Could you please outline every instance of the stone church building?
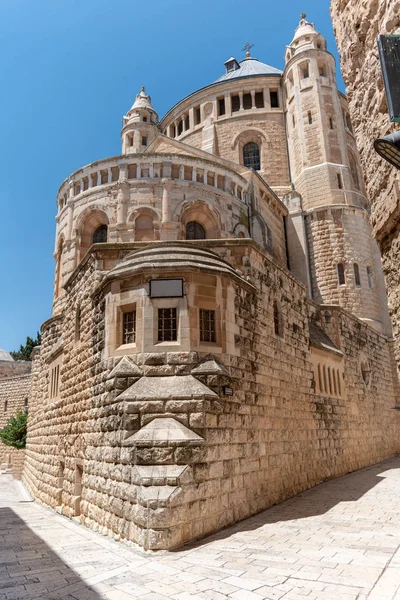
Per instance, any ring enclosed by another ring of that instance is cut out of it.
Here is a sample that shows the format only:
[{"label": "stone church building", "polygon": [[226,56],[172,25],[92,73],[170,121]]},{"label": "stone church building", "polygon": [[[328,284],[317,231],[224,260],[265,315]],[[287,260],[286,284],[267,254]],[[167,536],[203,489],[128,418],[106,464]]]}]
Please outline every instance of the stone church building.
[{"label": "stone church building", "polygon": [[395,405],[397,384],[385,290],[379,252],[371,234],[368,206],[346,100],[335,84],[335,62],[321,33],[303,16],[286,51],[283,73],[247,53],[243,59],[228,58],[220,78],[181,100],[160,120],[144,87],[122,121],[122,155],[96,161],[71,174],[58,189],[53,316],[42,325],[42,345],[34,350],[24,480],[34,498],[91,528],[150,549],[173,548],[249,516],[325,480],[371,464],[400,452],[400,417]]}]

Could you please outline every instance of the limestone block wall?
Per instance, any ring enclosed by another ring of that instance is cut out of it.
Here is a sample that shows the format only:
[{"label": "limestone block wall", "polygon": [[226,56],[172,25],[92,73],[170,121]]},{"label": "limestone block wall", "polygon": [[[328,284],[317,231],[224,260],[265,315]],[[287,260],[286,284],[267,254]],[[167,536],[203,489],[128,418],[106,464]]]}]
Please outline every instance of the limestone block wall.
[{"label": "limestone block wall", "polygon": [[[310,257],[310,266],[314,300],[321,303],[332,304],[338,304],[361,318],[376,322],[376,326],[382,330],[384,307],[380,300],[380,293],[379,284],[381,271],[374,255],[368,215],[363,209],[339,207],[323,209],[309,213],[306,219]],[[345,282],[341,285],[338,275],[338,263],[343,265]],[[354,268],[355,262],[358,266],[361,284],[357,284]]]},{"label": "limestone block wall", "polygon": [[3,379],[7,377],[15,377],[29,373],[31,369],[31,361],[0,361],[0,379]]},{"label": "limestone block wall", "polygon": [[[84,525],[152,549],[170,548],[230,524],[329,478],[372,463],[399,452],[399,423],[390,368],[390,355],[387,340],[362,322],[337,308],[320,308],[307,300],[304,287],[273,259],[250,243],[237,241],[216,243],[206,242],[202,245],[214,250],[245,276],[242,284],[236,279],[231,304],[225,305],[232,343],[222,353],[169,347],[150,352],[126,348],[124,356],[106,353],[108,330],[112,325],[107,318],[108,288],[98,288],[102,268],[122,259],[124,249],[92,251],[68,286],[68,305],[63,318],[52,319],[44,325],[41,352],[36,359],[31,422],[24,479],[34,497],[71,517],[78,514]],[[343,353],[343,393],[342,397],[315,395],[315,374],[310,348],[309,319],[319,323]],[[55,395],[51,377],[60,363],[60,388]],[[80,305],[80,321],[77,329],[76,306]],[[190,293],[189,304],[195,301]]]},{"label": "limestone block wall", "polygon": [[[30,392],[30,373],[26,374],[8,377],[4,379],[0,379],[0,430],[4,427],[9,419],[14,416],[18,409],[21,412],[28,410],[28,400]],[[6,445],[0,442],[0,464],[5,467],[12,469],[14,477],[20,479],[24,462],[24,457],[25,451],[16,449]],[[30,367],[31,363],[25,364],[24,365],[26,371],[28,366]]]},{"label": "limestone block wall", "polygon": [[400,206],[399,175],[395,168],[378,156],[373,149],[373,141],[378,138],[398,129],[398,125],[390,122],[385,98],[383,82],[376,43],[379,34],[395,34],[400,26],[400,17],[396,0],[370,0],[362,4],[354,1],[331,0],[331,14],[337,43],[341,59],[341,68],[346,88],[353,129],[360,153],[365,182],[371,207],[371,219],[376,239],[380,247],[389,300],[389,306],[393,327],[397,363],[400,364],[400,312],[399,273],[400,229],[399,224]]}]

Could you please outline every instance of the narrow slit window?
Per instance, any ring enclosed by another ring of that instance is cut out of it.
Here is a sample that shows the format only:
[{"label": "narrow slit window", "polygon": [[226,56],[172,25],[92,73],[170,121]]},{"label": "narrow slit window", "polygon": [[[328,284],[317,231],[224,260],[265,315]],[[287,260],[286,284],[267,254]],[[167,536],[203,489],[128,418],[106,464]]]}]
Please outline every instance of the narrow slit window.
[{"label": "narrow slit window", "polygon": [[76,309],[75,324],[75,342],[79,342],[81,338],[81,309],[78,305],[77,311]]},{"label": "narrow slit window", "polygon": [[283,336],[283,325],[282,318],[280,310],[276,301],[274,301],[273,308],[273,313],[274,329],[275,335],[277,335],[281,337]]},{"label": "narrow slit window", "polygon": [[334,126],[333,128],[333,120],[331,116],[329,119],[329,125],[331,130],[333,130]]},{"label": "narrow slit window", "polygon": [[219,116],[221,116],[225,115],[225,98],[219,98],[218,101],[218,112]]},{"label": "narrow slit window", "polygon": [[344,265],[343,263],[339,263],[337,266],[338,280],[339,285],[345,285],[345,276]]},{"label": "narrow slit window", "polygon": [[326,393],[328,392],[327,379],[326,371],[326,367],[324,364],[323,369],[323,374],[324,392]]},{"label": "narrow slit window", "polygon": [[311,111],[308,111],[308,123],[311,124],[312,124],[313,120]]},{"label": "narrow slit window", "polygon": [[162,308],[158,310],[158,342],[177,341],[177,308]]},{"label": "narrow slit window", "polygon": [[370,289],[373,289],[373,277],[372,268],[369,266],[367,266],[366,269],[367,273],[368,283]]},{"label": "narrow slit window", "polygon": [[201,114],[200,107],[196,107],[194,110],[195,125],[196,125],[200,124],[201,120]]},{"label": "narrow slit window", "polygon": [[235,95],[231,96],[231,102],[232,112],[236,112],[240,110],[240,100],[238,95]]},{"label": "narrow slit window", "polygon": [[263,92],[256,92],[255,95],[255,102],[256,108],[264,108],[264,96]]},{"label": "narrow slit window", "polygon": [[252,98],[250,93],[245,93],[243,96],[243,107],[246,111],[247,110],[252,108]]},{"label": "narrow slit window", "polygon": [[338,391],[340,397],[342,395],[341,388],[340,373],[338,369],[337,372],[337,379]]},{"label": "narrow slit window", "polygon": [[278,108],[279,106],[279,101],[278,92],[275,90],[270,90],[270,100],[271,108]]},{"label": "narrow slit window", "polygon": [[323,391],[322,381],[321,370],[320,363],[318,363],[318,368],[317,366],[318,374],[318,391],[321,392]]},{"label": "narrow slit window", "polygon": [[189,115],[186,115],[185,120],[185,129],[186,131],[189,130],[190,126]]},{"label": "narrow slit window", "polygon": [[354,263],[353,268],[354,266],[354,271],[355,283],[357,287],[360,287],[361,285],[360,276],[359,265],[356,263]]},{"label": "narrow slit window", "polygon": [[200,309],[200,342],[209,342],[213,343],[216,342],[215,310],[210,310]]},{"label": "narrow slit window", "polygon": [[332,387],[331,370],[329,366],[327,370],[328,376],[329,392],[331,395],[332,393]]},{"label": "narrow slit window", "polygon": [[122,344],[128,344],[135,343],[136,339],[136,311],[128,311],[123,313],[123,337]]},{"label": "narrow slit window", "polygon": [[337,181],[338,187],[339,189],[343,189],[343,184],[342,177],[340,173],[337,173]]}]

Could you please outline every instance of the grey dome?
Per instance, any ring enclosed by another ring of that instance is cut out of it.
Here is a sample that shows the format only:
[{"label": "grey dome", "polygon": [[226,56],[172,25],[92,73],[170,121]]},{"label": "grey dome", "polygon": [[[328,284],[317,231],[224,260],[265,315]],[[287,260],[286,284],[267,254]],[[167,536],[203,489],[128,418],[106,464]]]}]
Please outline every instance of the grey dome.
[{"label": "grey dome", "polygon": [[14,361],[14,360],[10,354],[6,351],[2,349],[0,349],[0,361]]},{"label": "grey dome", "polygon": [[274,75],[278,76],[282,75],[282,71],[259,61],[258,59],[252,57],[248,57],[244,59],[238,64],[240,65],[239,69],[233,70],[223,75],[217,79],[215,83],[239,78],[263,75]]}]

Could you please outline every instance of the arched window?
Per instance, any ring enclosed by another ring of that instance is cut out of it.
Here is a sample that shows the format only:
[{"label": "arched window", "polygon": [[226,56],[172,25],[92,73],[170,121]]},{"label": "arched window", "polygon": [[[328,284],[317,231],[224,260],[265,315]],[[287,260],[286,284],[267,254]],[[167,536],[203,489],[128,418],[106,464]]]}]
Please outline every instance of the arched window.
[{"label": "arched window", "polygon": [[345,283],[345,274],[344,267],[343,263],[338,263],[337,266],[338,280],[338,284],[340,285],[344,285]]},{"label": "arched window", "polygon": [[206,239],[206,233],[204,227],[199,223],[195,221],[191,221],[187,223],[186,228],[186,240],[191,240]]},{"label": "arched window", "polygon": [[107,225],[103,224],[98,227],[95,231],[93,235],[93,239],[92,240],[93,244],[98,243],[103,243],[107,242],[107,239],[108,229]]},{"label": "arched window", "polygon": [[260,149],[258,145],[254,142],[249,142],[243,146],[243,163],[245,167],[251,168],[255,170],[260,170],[261,167],[260,162]]}]

